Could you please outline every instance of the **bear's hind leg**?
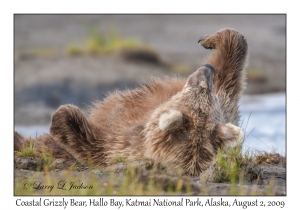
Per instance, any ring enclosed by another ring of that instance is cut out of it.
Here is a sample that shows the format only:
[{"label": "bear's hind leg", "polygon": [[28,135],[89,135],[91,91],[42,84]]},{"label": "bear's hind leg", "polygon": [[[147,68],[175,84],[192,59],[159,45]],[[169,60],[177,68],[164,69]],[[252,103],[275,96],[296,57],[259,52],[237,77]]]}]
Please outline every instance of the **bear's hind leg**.
[{"label": "bear's hind leg", "polygon": [[101,138],[101,133],[94,125],[89,122],[83,114],[78,107],[71,105],[62,105],[57,111],[53,113],[52,118],[52,123],[50,128],[50,132],[53,137],[57,141],[79,161],[86,161],[90,158],[94,166],[101,166],[105,165],[104,151],[103,144],[104,142]]}]

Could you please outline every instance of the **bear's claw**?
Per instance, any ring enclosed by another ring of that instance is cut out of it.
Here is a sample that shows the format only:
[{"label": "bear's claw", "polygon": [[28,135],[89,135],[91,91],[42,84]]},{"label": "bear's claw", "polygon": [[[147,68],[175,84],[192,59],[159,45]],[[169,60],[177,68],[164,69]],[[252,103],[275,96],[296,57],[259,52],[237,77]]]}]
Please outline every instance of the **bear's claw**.
[{"label": "bear's claw", "polygon": [[203,39],[207,37],[207,35],[204,35],[203,37],[202,35],[198,41],[199,44]]}]

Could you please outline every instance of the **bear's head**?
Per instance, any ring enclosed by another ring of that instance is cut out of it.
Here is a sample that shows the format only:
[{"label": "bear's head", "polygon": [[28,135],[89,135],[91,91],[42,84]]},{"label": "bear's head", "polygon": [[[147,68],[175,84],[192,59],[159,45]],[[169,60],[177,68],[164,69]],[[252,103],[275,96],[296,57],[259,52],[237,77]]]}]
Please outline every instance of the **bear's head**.
[{"label": "bear's head", "polygon": [[145,156],[154,160],[170,168],[181,168],[186,174],[193,175],[198,175],[209,167],[215,156],[218,148],[225,146],[235,146],[243,141],[244,134],[240,128],[230,123],[225,124],[223,118],[223,113],[221,109],[217,95],[212,91],[214,72],[213,66],[206,64],[189,76],[183,89],[176,94],[171,99],[160,106],[153,112],[148,122],[145,126],[143,133],[145,137]]}]

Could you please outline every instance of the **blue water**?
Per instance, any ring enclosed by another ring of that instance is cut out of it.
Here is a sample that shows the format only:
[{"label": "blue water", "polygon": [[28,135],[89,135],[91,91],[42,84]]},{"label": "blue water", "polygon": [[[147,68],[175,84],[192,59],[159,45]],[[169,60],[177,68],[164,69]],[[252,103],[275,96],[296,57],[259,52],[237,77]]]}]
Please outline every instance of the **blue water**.
[{"label": "blue water", "polygon": [[286,97],[284,93],[279,93],[277,94],[271,94],[255,96],[244,96],[241,101],[240,105],[241,113],[241,121],[240,125],[246,132],[246,138],[243,145],[244,151],[249,150],[257,150],[270,152],[275,151],[283,155],[286,154]]},{"label": "blue water", "polygon": [[[286,153],[286,112],[285,93],[279,93],[277,94],[271,94],[252,96],[243,96],[240,103],[241,116],[241,120],[240,125],[244,130],[246,134],[246,138],[243,144],[244,151],[255,150],[270,152],[275,151],[283,155]],[[32,126],[28,127],[24,126],[16,126],[15,130],[25,136],[30,136],[35,137],[40,135],[44,133],[49,133],[49,129],[50,125],[43,125],[39,126]]]}]

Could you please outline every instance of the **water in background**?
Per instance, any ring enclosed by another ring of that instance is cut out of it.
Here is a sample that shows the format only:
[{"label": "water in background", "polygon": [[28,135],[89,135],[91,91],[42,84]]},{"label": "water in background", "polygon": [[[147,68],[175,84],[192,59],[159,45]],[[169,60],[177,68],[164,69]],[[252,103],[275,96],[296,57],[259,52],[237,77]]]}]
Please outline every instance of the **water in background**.
[{"label": "water in background", "polygon": [[243,145],[244,151],[249,150],[247,149],[253,150],[266,151],[270,152],[275,151],[283,155],[287,154],[286,153],[286,97],[284,93],[279,93],[275,94],[269,94],[253,96],[243,96],[240,104],[241,116],[241,121],[240,125],[246,132],[246,137],[245,141]]},{"label": "water in background", "polygon": [[[241,116],[241,120],[240,124],[246,133],[246,137],[245,141],[243,145],[244,151],[251,150],[255,150],[271,152],[275,150],[277,152],[285,156],[286,150],[286,102],[284,93],[278,93],[276,94],[271,94],[252,96],[243,96],[240,103]],[[24,126],[16,126],[15,130],[25,136],[30,136],[35,137],[40,135],[44,133],[49,133],[49,125],[33,126],[28,127]]]}]

